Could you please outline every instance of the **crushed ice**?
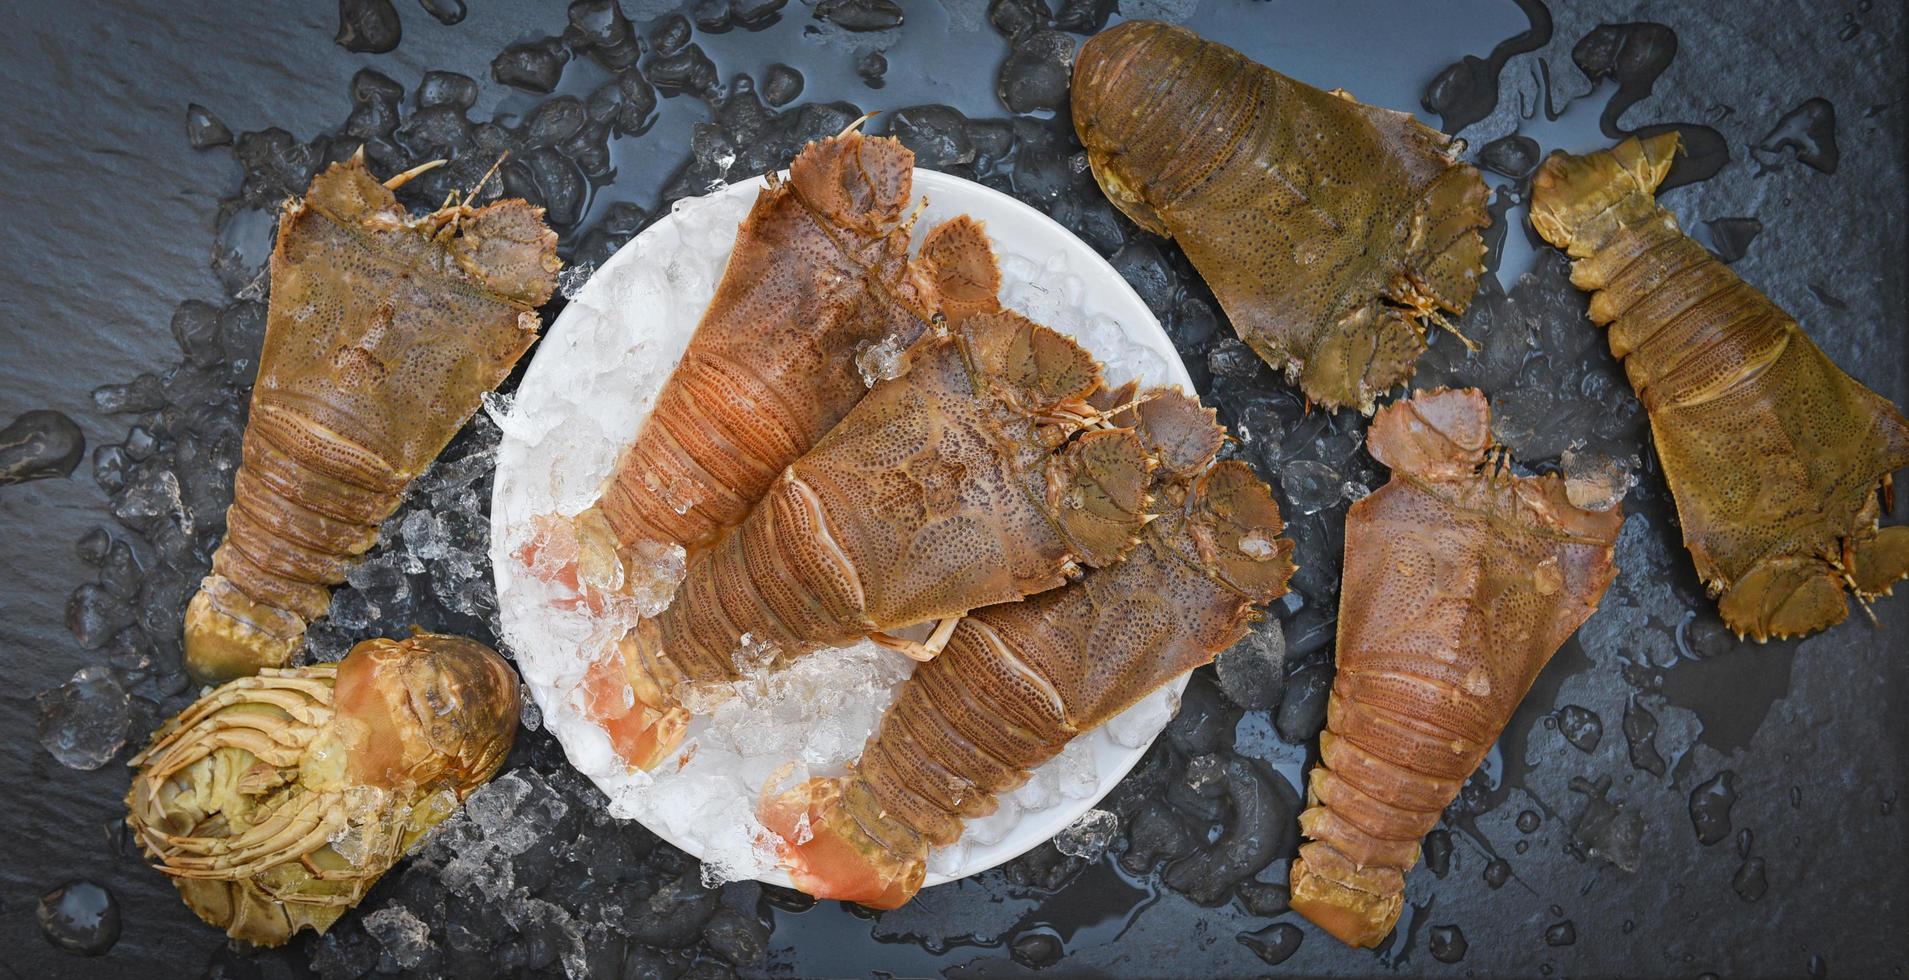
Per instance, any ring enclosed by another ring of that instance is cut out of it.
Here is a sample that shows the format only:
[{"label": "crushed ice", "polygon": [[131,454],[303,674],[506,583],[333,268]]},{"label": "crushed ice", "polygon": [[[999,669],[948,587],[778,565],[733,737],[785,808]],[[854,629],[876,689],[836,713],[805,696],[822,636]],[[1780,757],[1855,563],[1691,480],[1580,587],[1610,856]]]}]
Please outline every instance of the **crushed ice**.
[{"label": "crushed ice", "polygon": [[112,759],[125,743],[130,722],[130,697],[111,671],[105,666],[90,666],[79,671],[66,683],[42,692],[36,698],[39,715],[37,731],[41,745],[63,765],[80,770],[99,769]]},{"label": "crushed ice", "polygon": [[1096,808],[1088,810],[1055,837],[1052,842],[1061,853],[1091,861],[1098,859],[1117,833],[1119,824],[1118,816],[1113,812]]}]

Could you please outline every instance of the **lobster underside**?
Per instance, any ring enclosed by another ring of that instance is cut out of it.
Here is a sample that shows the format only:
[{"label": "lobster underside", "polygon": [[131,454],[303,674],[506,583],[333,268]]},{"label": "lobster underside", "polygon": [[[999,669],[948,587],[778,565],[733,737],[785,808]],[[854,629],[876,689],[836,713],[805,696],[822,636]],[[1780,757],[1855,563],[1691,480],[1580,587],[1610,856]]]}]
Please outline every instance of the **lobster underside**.
[{"label": "lobster underside", "polygon": [[234,679],[203,697],[156,731],[150,746],[129,762],[136,769],[127,798],[127,824],[158,869],[172,878],[189,908],[234,938],[266,946],[281,945],[303,928],[324,932],[420,839],[499,769],[514,738],[520,709],[515,675],[489,647],[457,637],[421,633],[401,641],[375,639],[358,644],[342,662],[295,669],[266,669],[256,676]]}]

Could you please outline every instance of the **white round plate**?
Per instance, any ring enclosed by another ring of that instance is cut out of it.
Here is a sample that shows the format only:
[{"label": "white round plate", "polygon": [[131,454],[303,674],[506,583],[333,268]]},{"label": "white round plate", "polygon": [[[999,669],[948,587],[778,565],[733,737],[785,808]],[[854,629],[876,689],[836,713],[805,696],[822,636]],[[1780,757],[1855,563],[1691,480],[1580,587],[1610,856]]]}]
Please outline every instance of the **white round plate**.
[{"label": "white round plate", "polygon": [[[753,811],[762,783],[792,756],[813,776],[837,773],[856,756],[911,665],[866,643],[805,658],[791,676],[763,684],[691,726],[686,746],[697,745],[686,764],[652,774],[627,772],[599,728],[582,716],[575,691],[586,666],[611,638],[583,612],[557,608],[546,585],[527,574],[516,553],[529,538],[533,515],[576,513],[594,501],[619,452],[633,439],[656,393],[680,358],[726,264],[739,223],[766,182],[759,176],[680,203],[596,270],[548,329],[514,399],[493,399],[488,407],[503,429],[492,504],[492,558],[506,647],[569,761],[607,793],[616,816],[637,818],[664,839],[705,861],[706,876],[791,884],[763,845]],[[1032,319],[1072,336],[1102,361],[1110,385],[1136,377],[1145,385],[1192,385],[1170,341],[1140,298],[1103,258],[1048,216],[992,189],[958,177],[917,169],[913,189],[928,202],[915,225],[917,242],[935,223],[965,213],[983,221],[1004,269],[1003,301]],[[1005,795],[1001,814],[971,823],[962,841],[933,855],[925,883],[931,886],[981,872],[1047,841],[1091,808],[1137,762],[1176,708],[1184,676],[1102,728],[1079,736],[1062,756],[1037,769],[1027,788]],[[778,740],[779,753],[763,753],[746,744],[752,725],[834,697]],[[844,697],[834,679],[853,676],[861,686]]]}]

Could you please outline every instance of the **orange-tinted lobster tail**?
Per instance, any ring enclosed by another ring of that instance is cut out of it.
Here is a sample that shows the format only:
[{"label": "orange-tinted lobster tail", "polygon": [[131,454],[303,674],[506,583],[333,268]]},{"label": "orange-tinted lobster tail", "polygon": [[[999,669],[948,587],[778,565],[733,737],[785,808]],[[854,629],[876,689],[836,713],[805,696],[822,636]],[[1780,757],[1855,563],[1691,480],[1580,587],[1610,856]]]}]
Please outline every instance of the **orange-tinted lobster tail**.
[{"label": "orange-tinted lobster tail", "polygon": [[1559,477],[1520,478],[1494,458],[1486,400],[1477,390],[1438,390],[1386,407],[1375,416],[1367,440],[1372,455],[1394,471],[1390,482],[1349,509],[1335,676],[1318,764],[1309,775],[1301,829],[1308,839],[1289,872],[1292,908],[1350,946],[1375,946],[1390,932],[1402,908],[1405,874],[1419,861],[1419,843],[1485,756],[1549,657],[1592,612],[1614,576],[1613,549],[1622,516],[1573,506]]}]

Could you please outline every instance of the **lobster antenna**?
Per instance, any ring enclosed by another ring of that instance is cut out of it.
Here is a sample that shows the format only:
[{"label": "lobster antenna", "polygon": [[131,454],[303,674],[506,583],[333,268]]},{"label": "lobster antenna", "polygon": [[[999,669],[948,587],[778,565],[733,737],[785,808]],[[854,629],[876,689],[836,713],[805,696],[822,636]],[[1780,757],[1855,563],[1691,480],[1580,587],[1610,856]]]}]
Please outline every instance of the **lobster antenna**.
[{"label": "lobster antenna", "polygon": [[460,207],[468,208],[475,196],[498,170],[509,155],[509,150],[504,150],[497,159],[467,194]]},{"label": "lobster antenna", "polygon": [[[393,176],[383,182],[383,187],[394,192],[414,178],[424,173],[442,166],[448,163],[447,159],[440,158],[416,166],[408,170]],[[359,155],[364,151],[361,145]]]},{"label": "lobster antenna", "polygon": [[839,138],[857,130],[867,121],[877,114],[878,110],[872,110],[867,112],[849,124],[841,131],[837,134],[836,138]]}]

